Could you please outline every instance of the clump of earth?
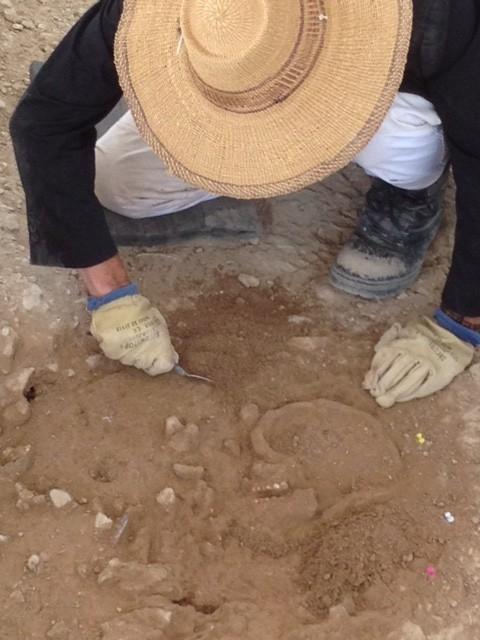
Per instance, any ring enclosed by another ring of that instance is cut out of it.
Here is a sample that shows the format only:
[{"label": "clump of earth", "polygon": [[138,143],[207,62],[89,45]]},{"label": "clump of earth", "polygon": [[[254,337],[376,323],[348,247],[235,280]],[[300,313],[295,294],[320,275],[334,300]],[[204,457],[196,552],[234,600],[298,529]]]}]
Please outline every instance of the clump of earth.
[{"label": "clump of earth", "polygon": [[[121,250],[134,279],[166,316],[184,368],[212,378],[214,385],[191,381],[172,374],[154,378],[105,360],[89,333],[83,292],[73,272],[29,267],[23,197],[6,133],[0,142],[0,639],[114,640],[470,640],[480,637],[479,605],[480,459],[479,373],[477,364],[442,394],[383,411],[360,386],[377,339],[391,323],[431,313],[438,301],[451,253],[454,193],[448,191],[446,224],[433,247],[419,282],[399,299],[380,303],[357,300],[331,290],[327,277],[329,265],[352,228],[369,181],[354,166],[300,193],[254,204],[258,231],[244,235],[232,223],[221,237],[200,236],[158,247]],[[9,115],[25,87],[31,59],[43,59],[87,3],[24,0],[21,6],[0,0],[0,63],[0,121],[5,134]],[[234,218],[235,205],[219,205],[216,225]]]}]

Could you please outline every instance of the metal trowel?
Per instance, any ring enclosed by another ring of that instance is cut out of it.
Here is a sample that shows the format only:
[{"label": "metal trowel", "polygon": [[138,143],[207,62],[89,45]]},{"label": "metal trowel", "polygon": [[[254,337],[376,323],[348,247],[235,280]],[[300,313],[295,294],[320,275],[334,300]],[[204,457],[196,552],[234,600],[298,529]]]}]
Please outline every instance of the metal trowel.
[{"label": "metal trowel", "polygon": [[184,368],[177,364],[173,369],[173,372],[180,376],[212,384],[214,384],[213,380],[207,377],[187,372]]}]

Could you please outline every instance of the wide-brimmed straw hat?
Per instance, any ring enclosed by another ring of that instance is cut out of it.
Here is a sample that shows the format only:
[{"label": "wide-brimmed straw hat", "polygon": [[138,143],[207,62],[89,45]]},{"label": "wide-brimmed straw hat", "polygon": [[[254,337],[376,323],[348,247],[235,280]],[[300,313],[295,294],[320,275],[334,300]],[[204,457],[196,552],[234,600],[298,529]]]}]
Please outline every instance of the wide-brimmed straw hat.
[{"label": "wide-brimmed straw hat", "polygon": [[121,85],[142,137],[175,175],[208,192],[242,198],[266,197],[294,191],[319,180],[346,165],[366,145],[380,125],[393,100],[402,79],[410,39],[412,12],[411,0],[125,0],[114,52]]}]

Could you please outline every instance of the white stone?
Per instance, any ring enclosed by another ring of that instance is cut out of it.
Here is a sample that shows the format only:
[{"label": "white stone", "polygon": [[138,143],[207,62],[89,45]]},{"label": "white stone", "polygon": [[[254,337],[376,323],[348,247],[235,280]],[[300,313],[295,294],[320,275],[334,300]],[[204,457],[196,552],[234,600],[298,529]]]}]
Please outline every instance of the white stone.
[{"label": "white stone", "polygon": [[32,554],[28,559],[26,564],[27,568],[27,569],[33,573],[38,573],[39,570],[42,562],[40,556],[37,554]]},{"label": "white stone", "polygon": [[8,542],[9,541],[9,537],[7,535],[1,534],[0,535],[0,544],[4,544]]},{"label": "white stone", "polygon": [[259,287],[260,283],[260,280],[256,277],[251,275],[245,274],[240,274],[238,277],[239,282],[245,287],[248,288],[254,288]]},{"label": "white stone", "polygon": [[113,525],[113,520],[111,519],[103,513],[97,513],[95,520],[95,529],[98,531],[105,531],[111,529]]},{"label": "white stone", "polygon": [[176,496],[175,492],[172,488],[168,487],[163,490],[156,496],[156,500],[158,504],[168,507],[176,503]]},{"label": "white stone", "polygon": [[73,499],[71,495],[67,492],[63,490],[59,489],[52,489],[49,493],[50,500],[55,507],[60,509],[66,506],[71,503]]}]

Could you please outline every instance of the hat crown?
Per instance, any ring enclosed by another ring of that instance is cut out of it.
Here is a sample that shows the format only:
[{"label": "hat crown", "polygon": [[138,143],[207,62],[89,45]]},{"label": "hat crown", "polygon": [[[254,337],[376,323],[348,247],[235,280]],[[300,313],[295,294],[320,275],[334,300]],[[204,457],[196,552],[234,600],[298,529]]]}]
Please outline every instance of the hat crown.
[{"label": "hat crown", "polygon": [[181,14],[180,26],[185,45],[184,52],[194,73],[205,88],[230,93],[235,93],[248,91],[278,76],[291,56],[298,43],[305,21],[305,5],[311,4],[316,7],[317,26],[319,0],[183,0]]},{"label": "hat crown", "polygon": [[295,191],[331,174],[351,161],[377,131],[400,86],[411,40],[412,0],[208,0],[123,0],[123,9],[115,41],[115,59],[122,88],[142,138],[166,164],[170,172],[206,192],[243,198],[269,197]]}]

